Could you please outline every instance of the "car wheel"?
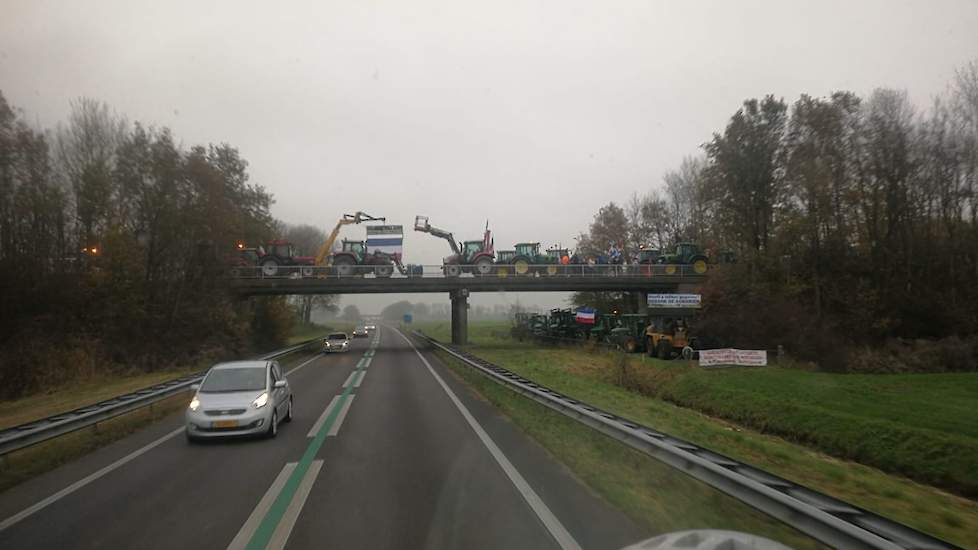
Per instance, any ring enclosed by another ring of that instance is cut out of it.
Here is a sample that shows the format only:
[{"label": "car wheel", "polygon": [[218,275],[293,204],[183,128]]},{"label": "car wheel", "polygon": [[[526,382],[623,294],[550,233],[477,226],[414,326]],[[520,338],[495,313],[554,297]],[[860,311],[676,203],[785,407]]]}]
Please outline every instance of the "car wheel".
[{"label": "car wheel", "polygon": [[277,412],[273,411],[273,415],[272,416],[270,425],[268,429],[267,436],[269,438],[275,438],[277,435],[278,427],[278,421]]},{"label": "car wheel", "polygon": [[293,419],[293,406],[294,398],[290,397],[287,410],[287,414],[284,420],[286,422],[291,422]]}]

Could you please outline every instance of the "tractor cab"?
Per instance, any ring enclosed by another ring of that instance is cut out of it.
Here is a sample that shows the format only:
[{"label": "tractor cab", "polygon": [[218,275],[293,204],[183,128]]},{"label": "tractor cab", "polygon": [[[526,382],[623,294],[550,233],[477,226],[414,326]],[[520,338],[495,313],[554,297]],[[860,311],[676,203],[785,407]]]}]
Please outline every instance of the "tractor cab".
[{"label": "tractor cab", "polygon": [[274,256],[281,258],[292,258],[296,255],[293,243],[285,240],[272,240],[267,243],[268,247],[268,254]]},{"label": "tractor cab", "polygon": [[677,244],[676,255],[683,260],[682,263],[689,263],[689,260],[695,256],[703,254],[699,246],[693,243],[686,242]]},{"label": "tractor cab", "polygon": [[471,263],[475,256],[484,251],[484,241],[480,240],[472,240],[468,241],[464,241],[462,251],[463,258],[464,263]]},{"label": "tractor cab", "polygon": [[524,256],[534,258],[540,255],[540,245],[539,241],[534,243],[519,243],[515,245],[515,251],[516,255]]},{"label": "tractor cab", "polygon": [[359,241],[343,239],[342,242],[342,247],[341,251],[354,255],[357,259],[358,263],[362,262],[366,251],[365,241]]},{"label": "tractor cab", "polygon": [[546,254],[549,259],[555,263],[562,263],[563,258],[569,258],[570,256],[569,249],[553,247],[546,250]]},{"label": "tractor cab", "polygon": [[638,264],[649,264],[656,263],[662,255],[662,253],[659,249],[653,248],[643,248],[639,250],[638,257]]}]

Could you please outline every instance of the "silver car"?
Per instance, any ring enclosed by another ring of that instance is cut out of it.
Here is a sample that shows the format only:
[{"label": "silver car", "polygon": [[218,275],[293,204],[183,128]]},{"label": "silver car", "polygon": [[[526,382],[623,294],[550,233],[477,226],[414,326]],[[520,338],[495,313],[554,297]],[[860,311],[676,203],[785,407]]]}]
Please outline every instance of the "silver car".
[{"label": "silver car", "polygon": [[348,335],[345,333],[339,332],[341,333],[333,333],[324,338],[322,351],[325,353],[340,352],[345,352],[350,350],[350,343]]},{"label": "silver car", "polygon": [[293,420],[293,396],[290,386],[277,362],[260,360],[222,363],[211,368],[199,385],[191,386],[195,393],[186,412],[186,436],[189,441],[224,436],[262,435],[276,437],[279,422]]}]

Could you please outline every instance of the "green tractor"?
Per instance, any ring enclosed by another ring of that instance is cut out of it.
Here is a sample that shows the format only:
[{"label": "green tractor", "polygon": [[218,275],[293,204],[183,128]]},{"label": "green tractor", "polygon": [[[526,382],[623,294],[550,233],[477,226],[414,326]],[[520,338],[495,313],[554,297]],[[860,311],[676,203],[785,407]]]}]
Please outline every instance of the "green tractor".
[{"label": "green tractor", "polygon": [[564,339],[581,339],[584,335],[584,330],[581,324],[577,322],[575,310],[569,309],[558,309],[550,310],[549,325],[549,332],[551,336]]},{"label": "green tractor", "polygon": [[643,350],[645,342],[645,336],[646,328],[649,324],[650,315],[644,314],[622,314],[615,317],[614,322],[615,326],[608,332],[606,340],[612,344],[628,353],[635,353]]},{"label": "green tractor", "polygon": [[508,263],[512,266],[513,272],[517,275],[530,275],[536,273],[544,273],[550,275],[556,274],[559,260],[549,255],[540,252],[540,242],[528,242],[515,244],[515,254]]},{"label": "green tractor", "polygon": [[541,314],[531,314],[528,320],[528,331],[535,337],[540,338],[548,336],[549,332],[549,321],[547,315]]},{"label": "green tractor", "polygon": [[618,327],[617,314],[604,314],[596,313],[594,324],[586,328],[585,338],[592,341],[600,343],[608,343],[611,332]]},{"label": "green tractor", "polygon": [[[658,263],[671,266],[678,265],[691,265],[695,273],[702,274],[706,272],[709,259],[700,246],[694,243],[688,242],[677,243],[674,253],[665,253],[658,257]],[[666,273],[670,275],[675,274],[675,269],[670,270],[667,266]]]}]

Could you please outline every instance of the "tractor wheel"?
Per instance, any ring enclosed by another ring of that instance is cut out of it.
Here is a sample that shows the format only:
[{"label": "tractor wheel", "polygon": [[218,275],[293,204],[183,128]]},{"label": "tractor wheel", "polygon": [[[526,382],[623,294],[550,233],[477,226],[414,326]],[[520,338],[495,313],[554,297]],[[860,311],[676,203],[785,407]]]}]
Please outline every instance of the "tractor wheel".
[{"label": "tractor wheel", "polygon": [[337,276],[342,277],[349,277],[353,275],[355,271],[355,261],[351,258],[347,256],[339,256],[334,259],[333,264]]},{"label": "tractor wheel", "polygon": [[672,348],[671,343],[664,338],[659,340],[657,348],[657,357],[663,360],[667,360],[671,359],[672,352]]},{"label": "tractor wheel", "polygon": [[693,348],[689,346],[685,346],[682,350],[681,355],[682,358],[687,361],[692,360],[694,353]]},{"label": "tractor wheel", "polygon": [[461,267],[456,264],[449,264],[443,266],[444,275],[447,277],[458,277],[461,273]]},{"label": "tractor wheel", "polygon": [[387,278],[391,277],[394,268],[390,265],[377,265],[374,270],[375,276],[379,278]]},{"label": "tractor wheel", "polygon": [[668,275],[675,275],[676,273],[676,265],[674,264],[669,264],[665,266],[665,273]]},{"label": "tractor wheel", "polygon": [[510,271],[509,266],[505,265],[500,265],[496,267],[496,275],[501,278],[505,278],[509,275]]},{"label": "tractor wheel", "polygon": [[637,349],[637,344],[636,340],[632,337],[627,337],[623,343],[623,349],[628,353],[635,353]]},{"label": "tractor wheel", "polygon": [[700,257],[693,260],[692,264],[693,270],[697,274],[704,274],[707,270],[707,262],[705,258]]},{"label": "tractor wheel", "polygon": [[525,275],[529,274],[530,268],[530,264],[528,260],[524,258],[520,258],[513,261],[514,271],[516,275]]},{"label": "tractor wheel", "polygon": [[268,258],[262,262],[261,267],[262,275],[266,277],[274,277],[279,274],[280,268],[279,264],[276,259],[272,258]]},{"label": "tractor wheel", "polygon": [[474,265],[474,271],[477,275],[482,276],[486,276],[491,274],[493,267],[492,259],[486,256],[484,256],[477,259]]},{"label": "tractor wheel", "polygon": [[549,265],[545,267],[545,272],[548,276],[552,276],[557,274],[558,272],[558,266],[556,265]]},{"label": "tractor wheel", "polygon": [[313,267],[311,266],[302,266],[300,272],[301,270],[301,276],[305,278],[306,277],[312,277],[313,275]]},{"label": "tractor wheel", "polygon": [[653,339],[649,336],[646,340],[646,355],[649,357],[655,357],[656,353],[656,348]]}]

